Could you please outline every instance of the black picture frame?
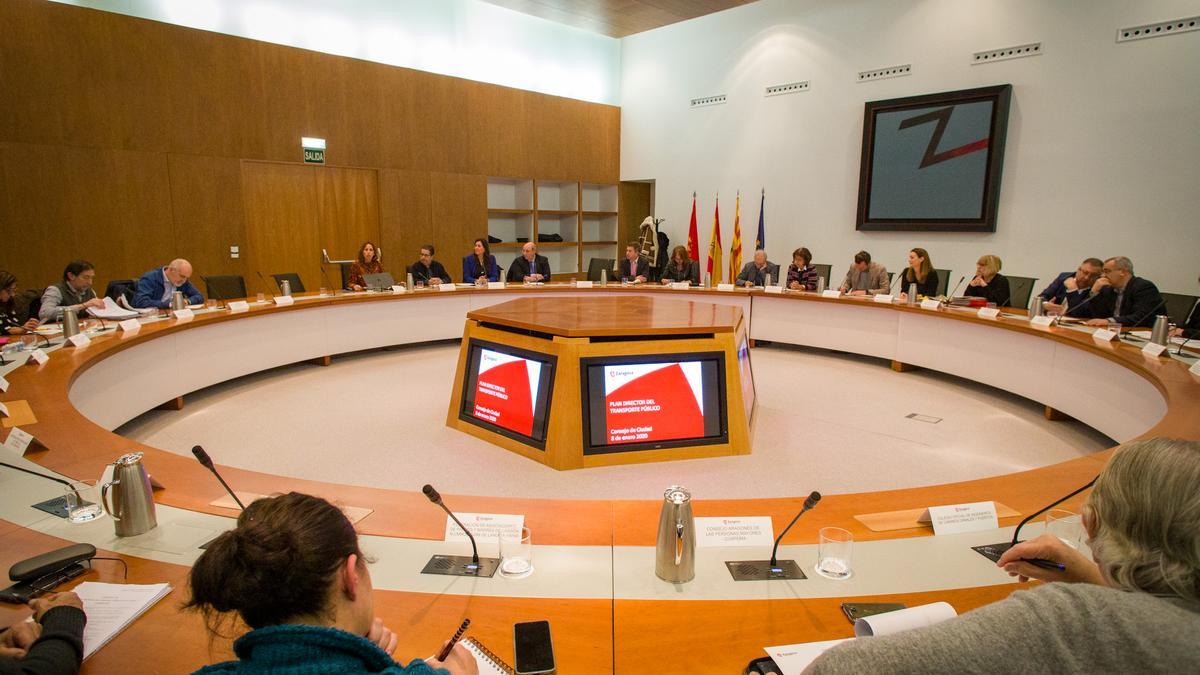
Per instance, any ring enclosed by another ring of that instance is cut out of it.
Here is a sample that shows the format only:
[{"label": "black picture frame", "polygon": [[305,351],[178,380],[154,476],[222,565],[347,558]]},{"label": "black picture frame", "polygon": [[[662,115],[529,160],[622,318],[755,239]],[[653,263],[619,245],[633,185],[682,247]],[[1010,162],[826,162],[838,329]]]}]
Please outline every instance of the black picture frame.
[{"label": "black picture frame", "polygon": [[[865,106],[856,229],[860,231],[926,231],[976,233],[995,233],[1012,85],[993,86],[869,102]],[[938,145],[951,122],[956,106],[990,101],[991,107],[986,139],[980,139],[955,147],[943,148]],[[977,179],[978,165],[952,180],[966,185],[948,185],[946,191],[939,191],[937,183],[923,184],[915,172],[945,163],[938,171],[943,178],[953,172],[952,160],[972,154],[985,149],[987,154],[982,176]],[[899,131],[920,127],[930,128],[922,148],[914,149],[911,135],[905,145],[895,141],[900,131],[889,136],[891,128],[879,130],[880,115],[887,115],[888,124],[895,121],[895,112],[930,110],[900,121]],[[881,194],[896,195],[907,189],[918,195],[905,208],[914,212],[888,218]],[[976,196],[979,200],[978,216],[947,216],[933,213],[945,203],[959,203],[973,210]],[[899,153],[904,164],[879,164]],[[911,171],[902,181],[896,174]]]}]

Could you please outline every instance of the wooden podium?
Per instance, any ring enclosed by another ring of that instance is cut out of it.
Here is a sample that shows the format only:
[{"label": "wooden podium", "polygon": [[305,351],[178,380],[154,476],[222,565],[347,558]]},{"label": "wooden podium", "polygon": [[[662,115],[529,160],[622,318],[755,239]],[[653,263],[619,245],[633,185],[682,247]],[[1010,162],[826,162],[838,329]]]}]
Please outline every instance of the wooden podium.
[{"label": "wooden podium", "polygon": [[[750,453],[751,425],[755,403],[747,330],[741,308],[709,303],[638,296],[586,298],[575,297],[517,299],[468,313],[446,424],[559,470],[742,454]],[[649,384],[635,382],[644,371],[662,391],[661,399],[652,392],[636,399],[617,401],[607,397],[615,382],[627,382],[628,388],[610,392],[618,400],[622,391],[646,391]],[[498,386],[481,375],[481,358],[488,368],[505,361],[515,376]],[[524,390],[526,365],[512,363],[519,358],[535,363],[528,366],[528,392]],[[641,420],[640,424],[620,425],[625,418]],[[704,426],[700,437],[687,432]],[[545,386],[538,387],[536,372]]]}]

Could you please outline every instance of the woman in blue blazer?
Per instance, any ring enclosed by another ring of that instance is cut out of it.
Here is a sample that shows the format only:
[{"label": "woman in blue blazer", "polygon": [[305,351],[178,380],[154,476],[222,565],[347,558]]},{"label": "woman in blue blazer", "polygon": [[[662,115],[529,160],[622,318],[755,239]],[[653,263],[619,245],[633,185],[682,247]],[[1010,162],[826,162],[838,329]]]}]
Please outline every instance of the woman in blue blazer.
[{"label": "woman in blue blazer", "polygon": [[500,281],[500,270],[495,258],[490,252],[490,248],[486,239],[478,238],[474,240],[474,248],[473,253],[463,258],[463,281],[467,283],[479,283],[485,276],[487,281]]}]

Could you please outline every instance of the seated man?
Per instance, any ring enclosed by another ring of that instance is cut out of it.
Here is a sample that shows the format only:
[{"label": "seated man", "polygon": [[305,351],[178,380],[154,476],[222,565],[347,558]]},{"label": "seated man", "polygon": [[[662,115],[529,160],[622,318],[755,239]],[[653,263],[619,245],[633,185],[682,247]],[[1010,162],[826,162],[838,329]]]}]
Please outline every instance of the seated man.
[{"label": "seated man", "polygon": [[843,293],[854,295],[863,295],[888,292],[890,285],[887,270],[883,265],[872,262],[869,252],[861,251],[854,255],[854,262],[850,267],[839,289]]},{"label": "seated man", "polygon": [[1200,338],[1200,299],[1193,303],[1188,313],[1183,319],[1182,323],[1171,332],[1171,337],[1179,337],[1189,341]]},{"label": "seated man", "polygon": [[418,261],[409,266],[408,273],[412,275],[415,282],[424,283],[430,286],[437,286],[443,283],[452,283],[451,278],[441,263],[433,259],[435,251],[433,244],[426,244],[421,247]]},{"label": "seated man", "polygon": [[1069,316],[1073,316],[1072,309],[1077,307],[1091,295],[1094,283],[1099,278],[1103,265],[1101,260],[1093,257],[1085,259],[1078,267],[1075,272],[1065,272],[1058,275],[1039,295],[1044,301],[1044,307],[1055,312],[1060,312],[1065,304]]},{"label": "seated man", "polygon": [[1164,301],[1155,284],[1143,278],[1135,277],[1130,259],[1121,255],[1105,260],[1102,275],[1094,284],[1092,290],[1097,296],[1091,302],[1079,308],[1079,318],[1089,318],[1086,325],[1107,326],[1111,318],[1124,327],[1148,327],[1153,325],[1155,314],[1164,309]]},{"label": "seated man", "polygon": [[770,276],[771,283],[778,283],[779,277],[779,265],[768,262],[765,250],[759,249],[754,252],[753,260],[745,264],[737,277],[736,285],[746,287],[763,286],[767,285],[767,276]]},{"label": "seated man", "polygon": [[640,257],[640,245],[635,242],[630,242],[625,248],[625,256],[619,263],[618,275],[621,282],[644,283],[649,279],[650,267],[648,262]]},{"label": "seated man", "polygon": [[92,286],[95,276],[94,265],[84,260],[77,260],[68,264],[63,273],[62,281],[46,288],[43,294],[38,318],[43,322],[52,322],[57,319],[63,308],[74,307],[82,314],[89,308],[103,308],[104,301],[98,298]]},{"label": "seated man", "polygon": [[189,304],[203,303],[204,299],[202,295],[189,280],[193,271],[190,263],[184,259],[175,259],[165,267],[152,270],[142,275],[139,280],[132,304],[136,308],[155,308],[164,309],[169,308],[172,294],[176,290],[180,291]]},{"label": "seated man", "polygon": [[517,258],[510,267],[506,276],[507,282],[540,282],[549,281],[551,274],[547,258],[536,253],[536,244],[532,242],[526,242],[522,248],[522,256]]},{"label": "seated man", "polygon": [[87,618],[80,599],[74,592],[62,592],[34,599],[28,603],[34,612],[32,621],[20,621],[0,632],[0,673],[77,673],[81,665],[84,647],[83,634]]}]

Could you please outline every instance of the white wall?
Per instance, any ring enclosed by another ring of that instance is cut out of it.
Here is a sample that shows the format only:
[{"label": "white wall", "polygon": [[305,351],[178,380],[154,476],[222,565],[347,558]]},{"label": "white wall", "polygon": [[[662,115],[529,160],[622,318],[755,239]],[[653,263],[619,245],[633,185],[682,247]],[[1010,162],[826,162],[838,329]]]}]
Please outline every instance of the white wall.
[{"label": "white wall", "polygon": [[[715,193],[719,190],[724,243],[731,241],[735,189],[743,192],[743,242],[754,241],[760,187],[766,189],[767,250],[773,261],[789,262],[792,248],[808,245],[818,263],[833,263],[839,275],[857,250],[866,249],[892,270],[902,268],[908,247],[924,246],[937,267],[954,269],[953,278],[974,270],[974,261],[983,252],[1001,255],[1006,273],[1046,280],[1088,256],[1130,255],[1138,274],[1156,281],[1164,291],[1200,294],[1200,32],[1115,44],[1116,28],[1200,14],[1196,0],[763,0],[753,4],[622,39],[622,180],[656,179],[656,208],[673,243],[685,243],[692,191],[697,191],[701,251],[707,250]],[[1014,85],[997,230],[995,234],[861,233],[854,231],[864,102],[1003,83]],[[1042,41],[1042,56],[970,66],[975,51]],[[912,76],[859,84],[859,70],[913,63]],[[811,79],[811,91],[765,99],[764,86]],[[728,104],[689,110],[688,99],[715,94],[728,94]]]},{"label": "white wall", "polygon": [[502,8],[477,0],[57,0],[57,1],[211,31],[572,98],[611,104],[618,103],[620,46],[618,40]]}]

